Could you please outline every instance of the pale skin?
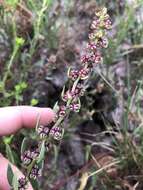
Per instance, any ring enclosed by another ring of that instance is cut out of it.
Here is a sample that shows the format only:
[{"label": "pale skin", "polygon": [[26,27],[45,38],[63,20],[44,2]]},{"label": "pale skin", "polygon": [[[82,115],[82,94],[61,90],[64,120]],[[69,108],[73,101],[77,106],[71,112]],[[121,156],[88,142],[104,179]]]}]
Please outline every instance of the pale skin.
[{"label": "pale skin", "polygon": [[[42,108],[27,106],[16,106],[14,107],[10,107],[0,108],[0,137],[7,135],[13,134],[20,130],[22,128],[30,128],[34,128],[36,124],[37,118],[39,115],[40,117],[40,124],[45,125],[46,125],[54,120],[55,116],[55,113],[49,108]],[[0,190],[10,190],[10,188],[7,179],[7,167],[9,162],[1,153],[0,155]],[[16,167],[11,165],[14,171],[17,173],[18,177],[23,176],[23,175]],[[33,190],[30,184],[27,190]]]}]

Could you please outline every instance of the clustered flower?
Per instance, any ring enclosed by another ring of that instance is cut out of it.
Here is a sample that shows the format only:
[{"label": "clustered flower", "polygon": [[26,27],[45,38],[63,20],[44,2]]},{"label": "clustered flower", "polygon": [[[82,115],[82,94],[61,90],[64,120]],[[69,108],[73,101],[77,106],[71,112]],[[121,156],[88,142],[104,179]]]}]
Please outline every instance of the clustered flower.
[{"label": "clustered flower", "polygon": [[27,181],[25,177],[21,177],[20,179],[19,177],[18,184],[18,190],[25,190],[27,187]]},{"label": "clustered flower", "polygon": [[[21,159],[23,163],[25,166],[28,166],[33,163],[31,162],[34,160],[36,160],[40,153],[37,147],[36,149],[31,151],[32,150],[27,150],[21,155]],[[38,166],[37,164],[34,164],[29,174],[29,178],[32,179],[32,178],[35,179],[36,179],[36,178],[41,176],[42,171]],[[18,188],[21,190],[24,190],[22,186],[24,186],[24,181],[26,181],[26,179],[24,178],[20,178],[19,181],[19,185],[21,188],[22,189]]]},{"label": "clustered flower", "polygon": [[[107,48],[108,44],[107,34],[107,30],[111,29],[111,23],[109,15],[107,13],[107,8],[103,8],[95,12],[95,17],[90,27],[91,31],[88,37],[89,41],[86,46],[85,51],[81,57],[81,64],[79,68],[80,69],[70,68],[69,69],[67,74],[71,84],[70,86],[66,91],[64,87],[61,97],[61,99],[60,106],[56,105],[56,112],[57,116],[54,122],[48,126],[44,126],[40,125],[36,128],[38,136],[40,139],[40,143],[43,139],[45,143],[46,144],[44,144],[47,151],[49,151],[53,142],[57,141],[55,142],[61,141],[62,137],[63,139],[64,130],[62,126],[63,126],[64,119],[68,116],[71,111],[75,112],[79,112],[81,107],[80,102],[80,97],[84,95],[86,89],[85,84],[90,76],[93,69],[95,67],[103,61],[101,49],[102,50],[103,48]],[[27,150],[29,151],[25,151],[21,157],[23,164],[27,166],[31,164],[34,158],[35,160],[39,155],[39,150],[31,151]],[[35,163],[31,169],[30,174],[30,178],[36,179],[37,177],[41,176],[41,170],[37,164]],[[21,185],[25,183],[21,180],[19,190],[23,190],[24,184],[23,186]]]},{"label": "clustered flower", "polygon": [[[66,90],[65,91],[65,86],[61,94],[62,100],[58,108],[57,115],[56,119],[51,128],[40,126],[39,127],[38,131],[37,131],[40,138],[49,138],[54,140],[59,141],[62,139],[64,131],[62,128],[62,123],[67,116],[69,115],[70,111],[77,112],[79,112],[81,107],[80,102],[80,97],[84,95],[85,91],[85,83],[90,76],[91,73],[94,67],[102,62],[102,51],[101,53],[102,48],[107,48],[108,44],[107,34],[107,30],[111,28],[111,23],[109,15],[107,13],[107,8],[103,8],[97,11],[96,11],[94,20],[92,22],[90,27],[91,31],[89,35],[89,40],[86,47],[84,54],[81,57],[81,64],[79,68],[80,69],[73,68],[69,68],[67,73],[68,77],[71,82],[71,87]],[[49,148],[49,141],[48,143],[48,150]]]},{"label": "clustered flower", "polygon": [[37,149],[31,151],[29,150],[27,150],[21,155],[21,159],[24,165],[28,165],[27,166],[31,164],[32,160],[37,158],[39,154],[39,150]]},{"label": "clustered flower", "polygon": [[63,136],[63,132],[64,132],[63,128],[59,127],[53,127],[50,131],[49,135],[51,138],[52,136],[54,140],[61,140]]},{"label": "clustered flower", "polygon": [[38,133],[41,138],[47,137],[59,141],[62,139],[64,131],[63,131],[62,127],[62,123],[67,116],[69,115],[70,111],[77,112],[81,111],[80,110],[80,97],[84,95],[85,91],[85,83],[90,76],[91,73],[94,67],[102,62],[102,54],[101,52],[102,48],[107,48],[108,44],[107,34],[107,30],[111,28],[111,23],[109,15],[108,16],[107,11],[106,7],[96,11],[94,20],[92,22],[90,27],[91,31],[89,35],[89,41],[86,48],[84,53],[81,57],[81,64],[79,68],[80,69],[73,68],[69,68],[67,73],[68,77],[71,82],[71,87],[66,90],[65,91],[65,86],[62,92],[62,103],[61,101],[59,108],[58,106],[57,116],[55,122],[51,128],[50,129],[46,127],[39,127]]},{"label": "clustered flower", "polygon": [[80,111],[80,104],[78,103],[74,103],[70,105],[69,108],[71,111],[78,112]]},{"label": "clustered flower", "polygon": [[74,81],[78,78],[79,74],[78,70],[72,69],[70,68],[68,71],[68,75],[69,79],[72,79]]},{"label": "clustered flower", "polygon": [[66,106],[62,105],[59,110],[58,115],[60,117],[64,117],[66,114]]},{"label": "clustered flower", "polygon": [[32,168],[31,172],[30,173],[30,177],[31,179],[35,179],[39,177],[41,177],[42,173],[42,169],[40,168],[39,167],[39,166],[35,164]]},{"label": "clustered flower", "polygon": [[50,131],[49,127],[47,126],[40,125],[39,127],[38,125],[37,132],[41,139],[42,139],[48,136],[48,135]]}]

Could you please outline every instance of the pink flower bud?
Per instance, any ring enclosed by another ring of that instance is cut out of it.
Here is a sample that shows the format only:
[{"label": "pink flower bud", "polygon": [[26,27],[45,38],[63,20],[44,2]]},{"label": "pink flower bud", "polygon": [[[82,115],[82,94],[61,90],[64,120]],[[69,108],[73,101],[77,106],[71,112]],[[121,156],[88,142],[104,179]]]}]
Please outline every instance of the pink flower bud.
[{"label": "pink flower bud", "polygon": [[97,51],[97,47],[96,43],[92,42],[89,42],[87,45],[87,50]]},{"label": "pink flower bud", "polygon": [[28,186],[27,182],[28,184],[26,177],[22,177],[18,179],[18,190],[26,190]]},{"label": "pink flower bud", "polygon": [[42,172],[42,170],[37,166],[39,165],[34,165],[34,166],[31,171],[30,174],[30,178],[36,179],[37,178],[41,176]]},{"label": "pink flower bud", "polygon": [[112,28],[112,23],[110,19],[106,19],[104,22],[105,24],[105,28],[108,30]]},{"label": "pink flower bud", "polygon": [[26,151],[21,155],[21,159],[24,165],[28,165],[32,162],[33,158],[31,154],[31,152],[32,151],[28,150]]},{"label": "pink flower bud", "polygon": [[70,78],[74,81],[77,79],[79,74],[77,70],[70,70],[69,72],[69,76],[68,74],[69,78]]},{"label": "pink flower bud", "polygon": [[101,20],[97,19],[93,21],[90,28],[93,30],[97,29],[98,28],[100,24],[100,21]]},{"label": "pink flower bud", "polygon": [[79,112],[80,108],[80,105],[75,103],[74,103],[72,104],[71,104],[69,108],[71,108],[69,109],[75,112]]},{"label": "pink flower bud", "polygon": [[85,91],[84,86],[83,85],[79,83],[76,87],[73,93],[75,97],[82,96],[84,95]]},{"label": "pink flower bud", "polygon": [[61,140],[63,136],[63,129],[59,127],[53,127],[50,131],[49,136],[53,137],[53,139],[57,140]]},{"label": "pink flower bud", "polygon": [[37,132],[40,137],[40,138],[44,138],[47,137],[50,130],[49,127],[41,125],[39,127],[38,125]]},{"label": "pink flower bud", "polygon": [[88,63],[88,56],[87,55],[83,55],[81,58],[81,61],[83,64]]},{"label": "pink flower bud", "polygon": [[99,52],[95,54],[93,60],[94,58],[94,62],[92,63],[99,64],[102,62],[102,57],[100,53]]},{"label": "pink flower bud", "polygon": [[66,114],[66,106],[61,106],[59,112],[58,116],[59,114],[59,117],[64,117]]},{"label": "pink flower bud", "polygon": [[90,70],[89,68],[84,68],[80,70],[79,73],[80,78],[83,80],[87,79],[89,74]]}]

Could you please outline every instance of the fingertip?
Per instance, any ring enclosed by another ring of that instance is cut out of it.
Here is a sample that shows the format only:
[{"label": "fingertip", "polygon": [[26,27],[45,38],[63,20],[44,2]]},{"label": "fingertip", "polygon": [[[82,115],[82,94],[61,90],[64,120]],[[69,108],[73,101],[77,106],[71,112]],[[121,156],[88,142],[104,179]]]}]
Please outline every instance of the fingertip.
[{"label": "fingertip", "polygon": [[27,106],[22,106],[20,107],[21,111],[21,116],[22,122],[24,127],[33,128],[36,126],[37,120],[39,116],[40,118],[40,124],[42,125],[46,125],[50,123],[55,120],[56,115],[52,109],[50,108],[43,108]]},{"label": "fingertip", "polygon": [[38,116],[40,116],[40,124],[45,125],[49,124],[50,123],[55,120],[56,115],[52,109],[50,108],[43,108],[28,106],[17,106],[13,107],[10,107],[0,108],[0,136],[5,135],[13,134],[14,133],[23,127],[29,128],[33,128],[35,127],[37,122]]},{"label": "fingertip", "polygon": [[39,108],[40,113],[39,117],[40,115],[40,124],[42,125],[46,125],[50,123],[55,120],[56,115],[54,111],[50,108]]}]

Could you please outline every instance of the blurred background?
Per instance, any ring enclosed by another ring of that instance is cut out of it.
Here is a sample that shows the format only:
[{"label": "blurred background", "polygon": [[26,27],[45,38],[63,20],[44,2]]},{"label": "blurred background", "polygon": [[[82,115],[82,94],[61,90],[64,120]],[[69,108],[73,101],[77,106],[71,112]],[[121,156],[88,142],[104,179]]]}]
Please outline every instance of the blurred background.
[{"label": "blurred background", "polygon": [[[43,177],[39,179],[39,185],[38,190],[128,190],[143,190],[143,150],[142,146],[143,142],[143,119],[142,114],[143,110],[143,74],[143,0],[40,0],[0,0],[0,107],[15,105],[28,105],[46,107],[53,107],[54,103],[60,99],[60,94],[67,81],[67,71],[70,66],[77,67],[80,62],[80,54],[85,46],[88,39],[89,27],[94,16],[96,8],[106,6],[111,17],[113,28],[108,32],[109,40],[109,46],[103,53],[104,63],[96,68],[87,86],[87,91],[85,95],[81,100],[82,106],[80,113],[71,114],[70,118],[65,121],[65,133],[64,138],[60,145],[54,145],[52,150],[46,157],[45,165],[43,173]],[[19,148],[24,137],[27,136],[31,138],[30,144],[32,146],[35,136],[33,131],[29,132],[23,130],[14,136],[6,137],[0,139],[0,151],[7,156],[12,155],[16,163],[20,168],[20,154]]]}]

